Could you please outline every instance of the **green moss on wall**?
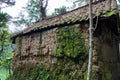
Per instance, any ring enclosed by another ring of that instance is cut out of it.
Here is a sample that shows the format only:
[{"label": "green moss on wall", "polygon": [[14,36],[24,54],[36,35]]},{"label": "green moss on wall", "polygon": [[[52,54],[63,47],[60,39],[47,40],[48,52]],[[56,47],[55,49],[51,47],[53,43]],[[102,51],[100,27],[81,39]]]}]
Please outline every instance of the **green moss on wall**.
[{"label": "green moss on wall", "polygon": [[42,50],[41,46],[42,42],[42,33],[40,33],[39,36],[39,49],[38,53],[39,55],[42,54]]},{"label": "green moss on wall", "polygon": [[44,64],[35,65],[30,63],[28,64],[22,64],[17,68],[15,70],[13,75],[15,76],[11,77],[12,78],[7,80],[84,80],[85,78],[86,73],[87,69],[87,57],[86,55],[85,60],[84,58],[82,62],[81,59],[79,57],[74,59],[72,58],[73,59],[66,57],[58,58],[58,61],[56,63],[50,64],[48,65],[50,66],[48,66]]},{"label": "green moss on wall", "polygon": [[19,37],[18,40],[18,49],[19,51],[18,53],[21,57],[21,53],[22,43],[22,38]]},{"label": "green moss on wall", "polygon": [[83,41],[85,41],[82,37],[80,29],[78,26],[74,26],[70,27],[66,26],[66,27],[59,28],[57,31],[57,48],[55,54],[54,52],[55,56],[59,57],[66,56],[74,58],[78,56],[79,55],[87,54],[86,53],[85,42]]},{"label": "green moss on wall", "polygon": [[114,9],[112,10],[107,12],[104,14],[108,17],[114,15],[118,13],[116,9]]}]

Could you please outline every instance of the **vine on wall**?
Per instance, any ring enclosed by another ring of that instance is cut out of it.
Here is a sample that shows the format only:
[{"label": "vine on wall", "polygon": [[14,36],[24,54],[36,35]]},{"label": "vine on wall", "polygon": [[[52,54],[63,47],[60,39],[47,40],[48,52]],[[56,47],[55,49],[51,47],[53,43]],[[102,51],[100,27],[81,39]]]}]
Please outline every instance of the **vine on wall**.
[{"label": "vine on wall", "polygon": [[50,65],[48,66],[44,64],[42,64],[42,63],[38,65],[29,63],[27,64],[20,64],[22,65],[18,67],[15,71],[15,73],[18,73],[13,75],[15,76],[11,76],[6,80],[86,80],[87,64],[87,58],[86,58],[81,62],[82,61],[77,58],[76,62],[75,60],[70,58],[65,57],[63,58],[59,58],[58,62]]},{"label": "vine on wall", "polygon": [[70,57],[75,58],[79,55],[82,55],[86,53],[85,41],[82,37],[81,32],[79,26],[74,26],[76,25],[72,26],[73,27],[69,26],[68,28],[68,26],[60,28],[58,28],[57,33],[57,46],[55,56],[59,57],[66,56]]}]

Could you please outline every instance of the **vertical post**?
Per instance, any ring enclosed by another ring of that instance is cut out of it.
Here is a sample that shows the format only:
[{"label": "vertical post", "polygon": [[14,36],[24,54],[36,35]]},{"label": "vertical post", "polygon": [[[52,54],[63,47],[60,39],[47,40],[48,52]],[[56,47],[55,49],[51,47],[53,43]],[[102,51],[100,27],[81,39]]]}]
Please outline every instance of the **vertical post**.
[{"label": "vertical post", "polygon": [[93,25],[92,12],[92,0],[89,0],[89,54],[88,67],[87,80],[90,80],[91,76],[92,68],[92,61],[93,47]]}]

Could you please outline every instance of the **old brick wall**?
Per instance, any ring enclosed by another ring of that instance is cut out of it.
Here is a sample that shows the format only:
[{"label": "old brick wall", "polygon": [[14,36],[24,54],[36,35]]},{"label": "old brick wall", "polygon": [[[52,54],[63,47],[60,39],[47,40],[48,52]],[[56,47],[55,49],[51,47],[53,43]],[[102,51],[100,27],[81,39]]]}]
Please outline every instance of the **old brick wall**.
[{"label": "old brick wall", "polygon": [[[19,64],[26,64],[30,62],[31,63],[35,63],[33,64],[39,63],[39,59],[38,61],[36,58],[42,55],[49,55],[51,54],[51,50],[55,48],[56,40],[56,29],[57,28],[53,29],[47,31],[34,33],[32,34],[23,36],[16,38],[16,42],[15,42],[16,44],[16,48],[14,57],[13,62],[14,67],[17,67],[21,65]],[[49,59],[46,58],[47,61],[44,62],[49,62]]]},{"label": "old brick wall", "polygon": [[[104,77],[101,77],[107,80],[111,80],[109,79],[114,80],[119,80],[120,76],[119,66],[118,65],[120,64],[119,59],[120,61],[119,56],[119,54],[118,50],[119,46],[118,48],[118,41],[112,36],[116,36],[115,35],[111,30],[111,29],[109,28],[114,26],[109,24],[104,25],[106,24],[102,25],[103,29],[102,27],[102,31],[101,38],[102,36],[101,42],[102,46],[101,44],[101,55],[99,55],[100,57],[99,63],[101,68],[102,74]],[[105,35],[106,34],[108,35]]]},{"label": "old brick wall", "polygon": [[57,28],[54,28],[54,29],[46,31],[45,30],[42,34],[42,42],[41,46],[42,50],[42,54],[47,55],[51,55],[52,54],[52,50],[56,48],[56,32]]},{"label": "old brick wall", "polygon": [[[29,73],[28,68],[32,66],[35,65],[37,66],[42,64],[43,66],[44,64],[45,69],[46,69],[50,70],[48,71],[53,73],[50,73],[56,75],[56,78],[62,76],[64,73],[64,76],[71,75],[71,79],[77,78],[76,79],[80,78],[77,76],[81,76],[81,80],[85,78],[86,78],[87,62],[87,51],[84,56],[84,52],[77,56],[79,56],[79,57],[73,58],[69,56],[70,57],[65,56],[61,57],[56,56],[55,53],[57,49],[57,45],[59,42],[57,40],[58,36],[57,38],[58,29],[60,31],[58,28],[54,28],[46,31],[41,32],[37,32],[30,34],[18,37],[15,41],[16,47],[15,54],[13,60],[13,70],[14,74],[19,73],[17,72],[21,73],[22,75],[22,72],[18,72],[24,70],[23,71],[27,70]],[[74,27],[83,34],[80,35],[84,36],[81,38],[84,39],[86,47],[87,49],[88,47],[88,24],[84,24],[82,25],[78,24],[76,25],[72,25],[68,27],[69,31],[66,33],[65,34],[67,35],[69,33],[70,29],[74,29]],[[68,42],[64,41],[66,42],[62,44],[59,45],[63,45],[64,44],[68,45],[70,44],[65,44]],[[69,70],[69,74],[65,72],[67,71],[65,70]],[[70,79],[69,77],[63,78],[66,79]],[[70,35],[74,34],[72,33],[74,32],[70,32]],[[61,71],[59,72],[59,76],[58,74],[59,68]],[[78,35],[78,32],[73,35]],[[62,26],[60,29],[64,29]],[[25,73],[24,76],[28,74],[27,73]],[[73,55],[74,55],[74,53],[70,53]],[[65,40],[68,40],[68,39],[65,38]],[[22,77],[21,75],[17,75],[17,76],[21,76]],[[77,40],[77,36],[75,37]],[[64,32],[61,33],[64,34]],[[80,56],[82,58],[79,58]],[[18,79],[16,78],[15,78],[16,80]],[[68,47],[67,45],[66,48]],[[29,67],[27,68],[24,67]],[[60,37],[62,37],[61,35]],[[54,75],[50,75],[52,76]],[[54,79],[53,77],[52,79]],[[70,27],[72,28],[69,28]],[[81,74],[82,73],[84,74]]]},{"label": "old brick wall", "polygon": [[[93,57],[92,62],[93,60],[93,67],[92,67],[94,75],[93,73],[92,77],[96,80],[97,78],[97,80],[101,79],[99,80],[119,80],[120,76],[120,71],[119,66],[120,62],[119,62],[120,60],[118,48],[119,48],[118,45],[118,40],[115,40],[117,39],[113,36],[117,36],[115,32],[114,33],[115,26],[119,26],[114,23],[117,21],[113,21],[112,19],[112,22],[109,18],[109,20],[105,20],[101,22],[98,24],[97,33],[95,33],[94,40],[94,44]],[[114,30],[113,28],[114,26]],[[100,35],[97,35],[98,34]]]}]

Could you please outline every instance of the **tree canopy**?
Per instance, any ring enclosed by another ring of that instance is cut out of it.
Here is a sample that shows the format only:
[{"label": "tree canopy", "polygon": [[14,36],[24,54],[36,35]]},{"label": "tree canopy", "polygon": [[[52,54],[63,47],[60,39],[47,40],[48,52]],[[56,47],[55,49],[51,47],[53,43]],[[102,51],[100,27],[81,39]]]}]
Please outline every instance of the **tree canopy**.
[{"label": "tree canopy", "polygon": [[[39,20],[41,20],[53,17],[60,14],[65,13],[67,10],[68,9],[64,6],[59,7],[61,8],[55,8],[53,14],[52,12],[49,16],[47,13],[47,10],[46,9],[48,4],[48,0],[28,0],[27,6],[23,8],[23,9],[20,13],[18,19],[14,21],[13,22],[18,26],[24,25],[27,26]],[[25,16],[27,15],[22,12],[25,12],[29,15]]]},{"label": "tree canopy", "polygon": [[[5,80],[7,78],[10,73],[11,75],[12,67],[11,69],[12,65],[12,60],[14,47],[12,43],[11,44],[10,36],[11,38],[11,33],[9,32],[8,25],[7,26],[9,19],[10,21],[11,16],[6,13],[4,13],[0,11],[0,80]],[[16,3],[12,1],[14,0],[0,0],[1,5],[4,4],[5,4],[9,6],[11,6],[15,4]],[[4,8],[0,6],[0,9]]]}]

